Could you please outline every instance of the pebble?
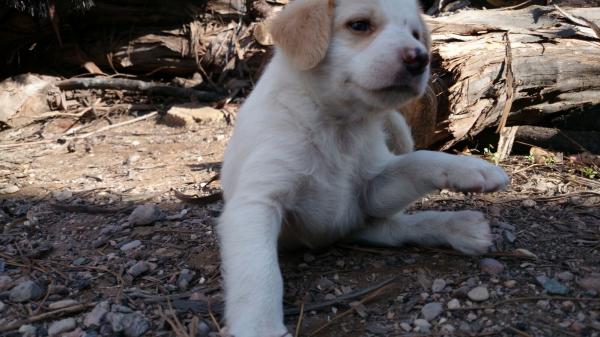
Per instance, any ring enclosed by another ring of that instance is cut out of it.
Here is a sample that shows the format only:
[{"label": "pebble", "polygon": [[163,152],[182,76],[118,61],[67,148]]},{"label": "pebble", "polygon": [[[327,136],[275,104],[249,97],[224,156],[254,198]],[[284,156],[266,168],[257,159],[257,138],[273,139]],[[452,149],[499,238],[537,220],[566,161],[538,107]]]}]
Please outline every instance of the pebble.
[{"label": "pebble", "polygon": [[443,307],[442,307],[441,303],[436,302],[432,302],[427,304],[422,308],[421,312],[426,321],[430,321],[434,319],[440,315],[443,311]]},{"label": "pebble", "polygon": [[199,321],[196,328],[196,336],[190,336],[193,337],[207,337],[211,331],[210,326],[204,321]]},{"label": "pebble", "polygon": [[43,294],[43,290],[34,281],[28,280],[23,282],[16,286],[10,291],[9,296],[10,301],[15,302],[26,302],[31,300],[35,300],[41,298]]},{"label": "pebble", "polygon": [[482,286],[478,286],[470,290],[467,294],[468,297],[473,301],[480,302],[489,299],[489,292],[487,288]]},{"label": "pebble", "polygon": [[564,295],[568,293],[569,291],[568,287],[554,279],[542,275],[537,277],[536,278],[536,279],[540,285],[542,285],[546,291],[550,294]]},{"label": "pebble", "polygon": [[72,306],[77,304],[79,303],[75,300],[71,299],[65,299],[49,304],[48,307],[50,309],[58,309],[67,307]]},{"label": "pebble", "polygon": [[100,327],[102,320],[109,311],[110,309],[110,305],[108,301],[104,301],[97,304],[92,311],[87,314],[84,319],[84,325],[87,327]]},{"label": "pebble", "polygon": [[455,299],[451,299],[447,304],[448,309],[456,309],[460,308],[460,304],[459,300],[454,298]]},{"label": "pebble", "polygon": [[568,271],[564,271],[556,275],[558,279],[559,279],[562,281],[570,281],[574,279],[575,278],[574,274]]},{"label": "pebble", "polygon": [[61,202],[69,199],[72,198],[73,195],[71,191],[66,189],[58,191],[53,191],[52,194],[53,198],[56,200]]},{"label": "pebble", "polygon": [[138,247],[142,244],[140,240],[136,240],[129,242],[121,246],[120,248],[122,251],[126,251],[134,249]]},{"label": "pebble", "polygon": [[401,330],[402,329],[407,332],[410,332],[412,328],[411,328],[410,324],[406,323],[407,322],[404,322],[400,323]]},{"label": "pebble", "polygon": [[485,258],[480,261],[480,267],[481,271],[487,273],[491,275],[497,275],[503,272],[504,270],[504,266],[502,263],[495,259],[491,258]]},{"label": "pebble", "polygon": [[128,219],[129,223],[134,226],[138,226],[149,225],[162,218],[163,214],[158,206],[154,204],[146,204],[144,205],[140,205],[135,208],[130,215]]},{"label": "pebble", "polygon": [[110,324],[112,329],[114,333],[119,333],[123,332],[126,337],[138,337],[142,335],[150,329],[150,324],[142,314],[136,312],[127,314],[111,312],[106,315],[106,319]]},{"label": "pebble", "polygon": [[432,287],[432,291],[435,293],[441,292],[445,287],[446,285],[446,281],[442,279],[435,279],[433,282]]},{"label": "pebble", "polygon": [[88,263],[90,261],[85,257],[81,257],[76,259],[72,262],[73,265],[78,266],[84,265]]},{"label": "pebble", "polygon": [[522,256],[534,259],[538,259],[537,255],[536,255],[528,250],[521,248],[519,248],[515,250],[516,255],[521,256]]},{"label": "pebble", "polygon": [[516,286],[517,282],[516,280],[508,280],[504,282],[504,286],[508,288],[512,288]]},{"label": "pebble", "polygon": [[66,332],[73,330],[76,328],[76,322],[74,318],[67,318],[62,320],[51,323],[49,327],[48,328],[48,334],[49,336],[53,336]]},{"label": "pebble", "polygon": [[0,313],[2,313],[7,307],[7,306],[4,302],[0,301]]},{"label": "pebble", "polygon": [[31,325],[22,325],[17,331],[21,333],[21,337],[36,337],[37,335],[37,329],[35,326]]},{"label": "pebble", "polygon": [[444,334],[453,334],[456,330],[456,329],[453,325],[449,324],[446,324],[441,327],[441,332]]},{"label": "pebble", "polygon": [[522,204],[523,206],[529,208],[535,207],[537,203],[534,200],[528,199],[524,200],[523,199]]},{"label": "pebble", "polygon": [[0,189],[0,195],[5,194],[12,194],[17,192],[21,189],[18,186],[14,185],[8,185]]},{"label": "pebble", "polygon": [[13,280],[10,276],[6,275],[0,275],[0,292],[2,292],[9,289],[14,285]]},{"label": "pebble", "polygon": [[140,276],[142,274],[150,270],[150,265],[148,262],[144,261],[138,261],[138,262],[128,269],[128,273],[134,277]]},{"label": "pebble", "polygon": [[423,333],[429,333],[431,328],[431,325],[427,320],[423,319],[417,319],[414,321],[415,331]]},{"label": "pebble", "polygon": [[177,280],[177,285],[179,289],[184,291],[188,289],[189,285],[193,278],[194,274],[193,272],[188,269],[183,269],[180,273]]},{"label": "pebble", "polygon": [[129,165],[130,165],[138,161],[142,158],[141,157],[139,154],[135,153],[128,157],[124,163],[124,164]]},{"label": "pebble", "polygon": [[504,233],[504,236],[508,242],[513,243],[516,241],[516,235],[511,231],[506,230],[506,231],[502,232]]},{"label": "pebble", "polygon": [[577,282],[579,286],[586,290],[593,290],[597,292],[600,292],[600,277],[595,277],[589,276],[591,277],[586,277],[581,279]]}]

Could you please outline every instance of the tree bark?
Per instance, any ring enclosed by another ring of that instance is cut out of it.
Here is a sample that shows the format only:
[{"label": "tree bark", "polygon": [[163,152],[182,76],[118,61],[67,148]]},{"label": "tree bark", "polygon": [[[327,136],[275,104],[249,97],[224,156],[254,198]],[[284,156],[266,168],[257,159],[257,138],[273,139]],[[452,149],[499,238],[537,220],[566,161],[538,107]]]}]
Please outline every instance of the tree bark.
[{"label": "tree bark", "polygon": [[592,131],[580,131],[564,130],[532,126],[519,126],[515,138],[515,142],[523,143],[528,145],[540,147],[560,152],[571,153],[578,153],[587,152],[600,154],[600,132]]}]

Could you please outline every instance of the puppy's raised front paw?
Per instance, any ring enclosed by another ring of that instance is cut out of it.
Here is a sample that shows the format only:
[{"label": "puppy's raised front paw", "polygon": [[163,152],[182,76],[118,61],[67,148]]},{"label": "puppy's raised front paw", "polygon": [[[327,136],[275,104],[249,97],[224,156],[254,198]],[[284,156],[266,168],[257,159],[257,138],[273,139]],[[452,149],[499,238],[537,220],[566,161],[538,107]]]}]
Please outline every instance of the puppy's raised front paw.
[{"label": "puppy's raised front paw", "polygon": [[489,223],[482,213],[473,211],[461,211],[455,213],[452,220],[447,227],[447,234],[446,238],[449,245],[455,249],[469,255],[476,255],[486,253],[488,249],[492,244],[493,237],[490,228]]},{"label": "puppy's raised front paw", "polygon": [[478,158],[464,157],[455,157],[455,163],[449,166],[447,171],[445,172],[446,184],[444,187],[455,191],[466,192],[494,192],[504,189],[509,183],[509,178],[502,168],[498,167]]}]

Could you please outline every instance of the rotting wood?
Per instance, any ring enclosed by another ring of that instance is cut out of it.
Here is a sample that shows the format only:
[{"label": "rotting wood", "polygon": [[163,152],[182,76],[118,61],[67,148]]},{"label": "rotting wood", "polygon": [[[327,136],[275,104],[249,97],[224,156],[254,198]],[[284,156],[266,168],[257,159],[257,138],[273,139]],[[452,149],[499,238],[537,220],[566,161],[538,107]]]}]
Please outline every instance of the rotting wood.
[{"label": "rotting wood", "polygon": [[564,130],[553,128],[549,128],[533,126],[520,126],[515,136],[515,141],[548,149],[561,152],[572,153],[591,152],[590,153],[600,154],[600,131],[580,131]]}]

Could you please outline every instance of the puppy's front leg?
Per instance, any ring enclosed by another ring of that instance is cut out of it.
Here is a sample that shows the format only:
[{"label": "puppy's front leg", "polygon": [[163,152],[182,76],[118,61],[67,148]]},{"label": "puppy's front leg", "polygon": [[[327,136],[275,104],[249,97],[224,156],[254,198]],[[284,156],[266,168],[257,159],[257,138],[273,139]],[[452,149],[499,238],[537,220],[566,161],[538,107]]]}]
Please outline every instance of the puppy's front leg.
[{"label": "puppy's front leg", "polygon": [[363,196],[363,202],[366,213],[374,217],[381,218],[388,217],[398,212],[420,197],[437,189],[448,189],[465,192],[490,192],[500,190],[508,184],[509,180],[506,174],[502,169],[483,160],[472,157],[452,155],[440,152],[426,151],[417,151],[396,157],[388,163],[381,173],[369,183]]},{"label": "puppy's front leg", "polygon": [[277,242],[281,226],[281,211],[276,204],[272,204],[264,201],[242,201],[232,200],[227,203],[219,224],[225,293],[225,316],[227,327],[227,333],[236,337],[279,337],[286,336],[287,331],[283,323],[283,311],[282,307],[283,285],[278,263]]}]

